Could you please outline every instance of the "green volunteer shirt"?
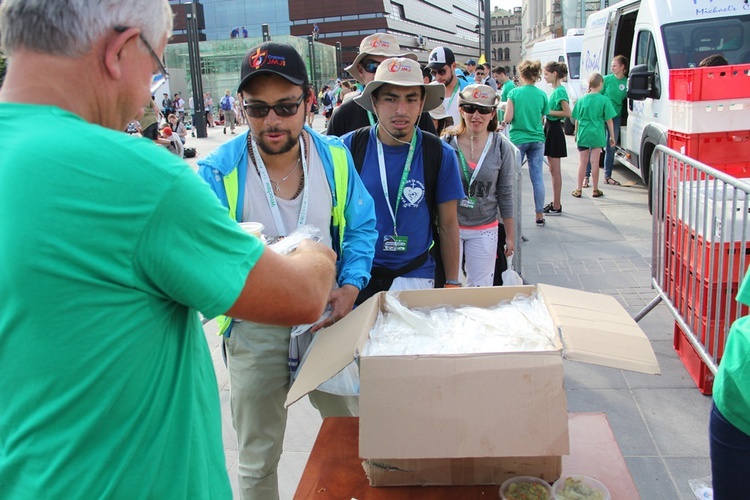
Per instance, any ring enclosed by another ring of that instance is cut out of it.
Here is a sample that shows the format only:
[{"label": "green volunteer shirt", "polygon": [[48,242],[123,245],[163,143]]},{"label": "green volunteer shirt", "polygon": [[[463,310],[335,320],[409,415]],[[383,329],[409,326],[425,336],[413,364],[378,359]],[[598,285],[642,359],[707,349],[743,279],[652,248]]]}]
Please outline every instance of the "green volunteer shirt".
[{"label": "green volunteer shirt", "polygon": [[610,99],[617,116],[621,115],[623,102],[627,95],[627,87],[628,81],[626,75],[619,79],[613,74],[609,74],[604,77],[604,81],[602,93]]},{"label": "green volunteer shirt", "polygon": [[[68,112],[52,106],[0,104],[0,214],[0,367],[0,497],[18,499],[55,498],[75,499],[194,498],[232,498],[222,443],[222,424],[217,382],[198,311],[209,317],[224,313],[238,298],[247,276],[263,251],[262,243],[241,231],[207,186],[184,162],[152,142],[91,124]],[[31,134],[17,123],[19,117],[44,125],[45,135]]]},{"label": "green volunteer shirt", "polygon": [[606,121],[617,116],[615,111],[609,99],[600,93],[596,92],[589,92],[578,100],[572,112],[572,116],[578,123],[576,138],[578,147],[597,148],[606,146]]},{"label": "green volunteer shirt", "polygon": [[501,101],[505,102],[506,101],[508,100],[508,96],[511,91],[516,88],[516,87],[512,80],[509,79],[503,84],[501,94]]},{"label": "green volunteer shirt", "polygon": [[[569,98],[566,90],[564,86],[560,85],[557,87],[555,87],[549,97],[549,111],[562,111],[561,103],[564,101],[569,103]],[[559,121],[563,119],[563,118],[547,114],[547,119],[550,121]]]},{"label": "green volunteer shirt", "polygon": [[[735,321],[731,328],[713,386],[713,396],[715,404],[724,417],[733,425],[745,434],[750,435],[750,362],[750,316],[746,316]],[[737,301],[746,305],[750,305],[750,274],[746,274],[737,296]]]},{"label": "green volunteer shirt", "polygon": [[514,103],[514,115],[511,123],[510,136],[511,142],[516,145],[537,142],[544,142],[545,138],[542,119],[549,111],[548,97],[545,92],[533,85],[523,85],[509,92],[508,99]]}]

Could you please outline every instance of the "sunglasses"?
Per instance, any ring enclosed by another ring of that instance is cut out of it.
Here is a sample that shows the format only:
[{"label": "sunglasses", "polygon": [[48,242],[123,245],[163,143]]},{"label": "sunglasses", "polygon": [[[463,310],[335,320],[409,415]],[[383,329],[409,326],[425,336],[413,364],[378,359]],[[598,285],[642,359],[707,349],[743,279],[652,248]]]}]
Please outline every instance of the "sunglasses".
[{"label": "sunglasses", "polygon": [[431,69],[431,73],[433,76],[438,75],[443,76],[447,73],[448,69],[449,68],[444,67],[442,68],[437,70],[433,69]]},{"label": "sunglasses", "polygon": [[361,64],[365,72],[373,74],[375,73],[381,62],[373,61],[362,62]]},{"label": "sunglasses", "polygon": [[461,105],[460,108],[466,113],[470,115],[478,111],[482,115],[487,115],[493,113],[496,109],[492,107],[479,106],[473,105]]},{"label": "sunglasses", "polygon": [[270,106],[266,104],[250,104],[244,103],[244,108],[249,117],[254,118],[263,118],[267,116],[272,108],[277,117],[290,117],[296,115],[300,106],[306,95],[304,92],[296,103],[284,103],[272,105]]}]

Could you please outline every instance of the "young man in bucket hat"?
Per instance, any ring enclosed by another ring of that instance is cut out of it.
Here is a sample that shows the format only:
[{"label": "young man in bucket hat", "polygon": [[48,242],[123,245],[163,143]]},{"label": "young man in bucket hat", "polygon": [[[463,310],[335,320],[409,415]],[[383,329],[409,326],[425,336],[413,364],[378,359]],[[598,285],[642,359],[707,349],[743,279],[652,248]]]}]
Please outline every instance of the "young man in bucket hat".
[{"label": "young man in bucket hat", "polygon": [[[312,91],[303,59],[291,45],[267,42],[251,49],[242,61],[239,91],[242,97],[250,131],[223,145],[199,163],[199,173],[208,183],[236,222],[253,221],[263,223],[265,237],[285,236],[302,225],[311,225],[321,230],[322,241],[337,253],[337,281],[329,296],[332,315],[313,327],[313,331],[329,326],[350,312],[358,293],[368,282],[376,237],[373,201],[356,172],[349,153],[338,138],[319,135],[306,125],[306,117],[312,102]],[[227,320],[221,323],[229,377],[233,426],[237,430],[239,485],[242,499],[273,499],[279,497],[277,469],[282,450],[287,413],[284,404],[290,381],[290,328]],[[357,397],[339,397],[313,390],[309,399],[323,416],[352,416],[358,414]]]},{"label": "young man in bucket hat", "polygon": [[[363,128],[344,136],[343,141],[351,151],[363,182],[375,201],[378,234],[371,283],[358,299],[360,301],[381,290],[420,289],[434,287],[436,269],[435,260],[429,251],[435,239],[439,239],[442,260],[447,284],[458,287],[458,243],[457,200],[464,197],[456,156],[452,150],[435,136],[414,127],[420,114],[437,108],[443,100],[444,89],[442,85],[424,84],[419,63],[406,58],[391,58],[382,62],[361,95],[355,98],[355,102],[379,118],[375,126]],[[433,221],[438,218],[439,235],[433,232]],[[439,152],[438,156],[427,154],[427,150]]]},{"label": "young man in bucket hat", "polygon": [[[373,80],[378,65],[385,59],[395,57],[403,57],[417,61],[417,56],[409,52],[402,52],[397,40],[393,35],[377,33],[363,39],[360,45],[359,53],[352,64],[345,69],[362,85],[366,85]],[[377,120],[376,116],[355,103],[350,99],[348,99],[335,109],[327,127],[327,135],[342,136],[346,133],[365,126],[373,126]],[[431,133],[435,133],[434,125],[428,113],[423,113],[420,117],[418,128]]]}]

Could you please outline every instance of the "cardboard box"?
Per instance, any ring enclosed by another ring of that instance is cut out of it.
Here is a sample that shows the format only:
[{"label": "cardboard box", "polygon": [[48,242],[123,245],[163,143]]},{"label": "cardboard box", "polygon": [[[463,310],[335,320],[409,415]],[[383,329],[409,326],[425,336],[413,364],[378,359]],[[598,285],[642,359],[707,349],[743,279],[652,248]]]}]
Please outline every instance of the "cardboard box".
[{"label": "cardboard box", "polygon": [[559,474],[560,456],[569,453],[567,410],[564,387],[562,358],[647,373],[660,373],[649,339],[613,297],[542,284],[534,286],[445,289],[396,292],[402,303],[411,308],[440,305],[489,307],[520,293],[528,295],[537,289],[549,309],[558,335],[557,351],[409,356],[360,356],[384,300],[384,292],[376,295],[331,327],[319,334],[288,395],[287,406],[296,401],[338,372],[355,359],[360,359],[360,457],[370,460],[370,471],[376,463],[397,468],[408,463],[408,469],[435,465],[429,460],[443,460],[437,464],[446,484],[481,484],[502,482],[502,474],[489,478],[468,473],[446,474],[467,462],[454,459],[498,459],[536,457],[551,475]]}]

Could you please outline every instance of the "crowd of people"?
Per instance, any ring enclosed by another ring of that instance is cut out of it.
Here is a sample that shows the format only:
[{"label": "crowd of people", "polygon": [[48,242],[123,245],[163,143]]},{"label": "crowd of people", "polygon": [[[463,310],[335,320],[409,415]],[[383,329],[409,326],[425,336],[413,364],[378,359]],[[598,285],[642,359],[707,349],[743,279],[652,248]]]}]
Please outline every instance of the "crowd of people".
[{"label": "crowd of people", "polygon": [[[278,469],[286,423],[284,402],[290,381],[291,326],[312,324],[309,335],[336,323],[369,297],[380,291],[498,284],[497,264],[515,251],[513,175],[518,157],[528,157],[537,225],[544,225],[544,215],[561,215],[559,161],[567,154],[559,120],[574,116],[580,159],[578,197],[589,161],[596,165],[601,148],[615,143],[615,100],[622,88],[614,68],[616,93],[598,73],[589,80],[589,92],[572,110],[560,82],[568,74],[565,65],[525,60],[518,65],[522,85],[515,88],[503,68],[472,64],[468,73],[459,70],[449,47],[434,48],[425,69],[388,34],[366,36],[349,71],[357,86],[338,85],[337,107],[314,93],[303,57],[290,45],[266,41],[243,56],[238,88],[226,90],[216,108],[209,92],[203,98],[210,127],[218,111],[224,131],[236,135],[200,161],[197,176],[178,157],[186,136],[184,101],[165,96],[159,109],[148,83],[164,71],[160,59],[172,30],[172,14],[167,0],[92,0],[70,3],[5,0],[0,7],[0,37],[11,64],[0,92],[0,123],[9,124],[20,115],[59,131],[40,149],[36,137],[14,126],[0,127],[0,209],[5,215],[0,230],[0,364],[4,369],[0,382],[0,484],[5,497],[231,498],[224,458],[218,390],[199,315],[218,319],[229,377],[232,419],[238,438],[238,472],[242,499],[278,498]],[[283,237],[306,225],[320,230],[321,242],[304,241],[291,255],[277,255],[237,223],[260,221],[268,238]],[[309,399],[323,417],[357,415],[358,397],[313,391]],[[331,108],[326,135],[311,129],[309,119],[312,107]],[[548,155],[555,194],[546,206],[541,160]],[[123,134],[127,124],[138,116],[142,135],[167,148]],[[555,89],[550,97],[533,85],[543,76]],[[247,132],[235,134],[236,116],[246,119]],[[39,22],[55,27],[54,33],[34,31]],[[597,168],[592,172],[594,196],[599,196]],[[722,406],[726,418],[737,417]]]}]

